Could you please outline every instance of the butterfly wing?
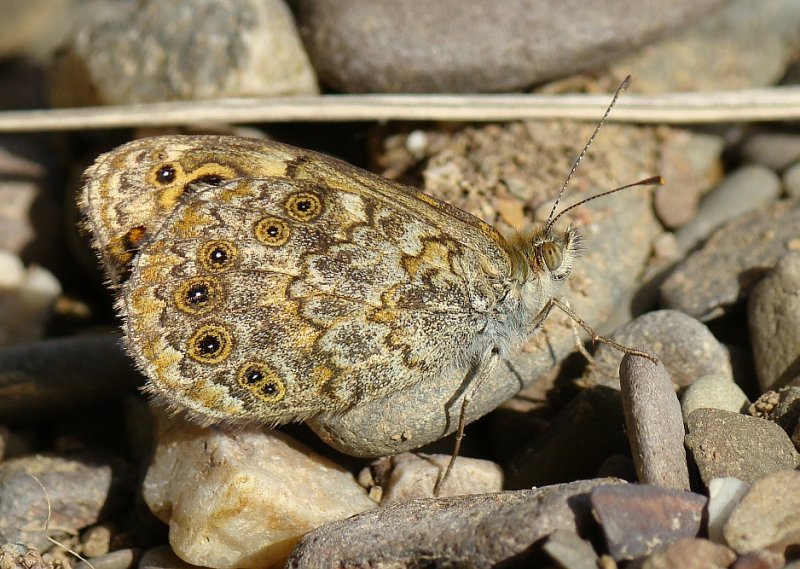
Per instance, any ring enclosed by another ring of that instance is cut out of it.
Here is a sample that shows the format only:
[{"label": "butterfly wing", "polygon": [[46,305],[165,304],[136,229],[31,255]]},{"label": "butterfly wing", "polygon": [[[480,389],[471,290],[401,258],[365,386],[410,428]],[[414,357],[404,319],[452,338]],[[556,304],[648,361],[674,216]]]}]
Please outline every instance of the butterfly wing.
[{"label": "butterfly wing", "polygon": [[143,242],[121,300],[129,349],[150,381],[149,390],[177,409],[189,409],[191,414],[205,422],[257,421],[276,424],[349,407],[359,401],[391,393],[439,373],[459,360],[485,325],[501,289],[509,258],[478,220],[467,223],[441,203],[421,194],[317,155],[309,155],[292,170],[301,175],[243,179],[186,193],[172,214]]}]

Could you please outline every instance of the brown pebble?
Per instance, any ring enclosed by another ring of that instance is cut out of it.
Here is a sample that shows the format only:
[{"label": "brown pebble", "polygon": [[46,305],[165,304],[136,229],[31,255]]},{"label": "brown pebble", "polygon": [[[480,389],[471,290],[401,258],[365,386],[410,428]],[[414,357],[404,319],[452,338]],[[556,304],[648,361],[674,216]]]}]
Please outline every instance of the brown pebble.
[{"label": "brown pebble", "polygon": [[687,461],[684,446],[684,429],[680,404],[674,390],[671,378],[662,363],[656,364],[641,356],[625,355],[620,366],[620,381],[625,422],[635,465],[640,482],[680,490],[688,490],[690,486]]},{"label": "brown pebble", "polygon": [[694,538],[682,538],[671,543],[664,548],[650,555],[637,569],[714,569],[728,567],[736,558],[736,554],[728,547],[714,543],[706,539]]}]

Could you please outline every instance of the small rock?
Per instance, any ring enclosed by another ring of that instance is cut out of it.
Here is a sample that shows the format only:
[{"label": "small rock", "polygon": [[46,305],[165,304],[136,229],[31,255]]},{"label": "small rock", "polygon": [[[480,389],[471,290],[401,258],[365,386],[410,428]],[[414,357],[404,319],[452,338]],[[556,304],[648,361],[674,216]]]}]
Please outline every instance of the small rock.
[{"label": "small rock", "polygon": [[735,477],[749,484],[774,472],[796,468],[800,460],[800,456],[786,433],[776,424],[766,420],[716,409],[697,409],[689,415],[687,422],[686,446],[691,452],[698,467],[704,483],[708,485],[712,479],[722,477]]},{"label": "small rock", "polygon": [[528,488],[572,480],[589,478],[595,475],[609,456],[616,454],[627,454],[630,450],[623,430],[624,418],[619,391],[605,386],[596,386],[582,391],[560,410],[544,433],[523,446],[507,465],[507,488],[514,489]]},{"label": "small rock", "polygon": [[686,390],[681,399],[682,414],[685,421],[692,411],[701,408],[714,408],[739,413],[745,412],[751,403],[738,385],[729,378],[713,375],[704,375],[692,383]]},{"label": "small rock", "polygon": [[54,68],[52,93],[56,106],[72,106],[94,104],[117,104],[224,97],[266,96],[317,93],[316,79],[303,49],[288,7],[281,0],[211,0],[188,4],[146,0],[133,4],[115,4],[88,17]]},{"label": "small rock", "polygon": [[591,543],[587,540],[583,539],[574,532],[567,530],[557,530],[548,537],[543,546],[544,552],[560,566],[565,569],[597,569],[599,559]]},{"label": "small rock", "polygon": [[170,545],[181,558],[196,565],[220,568],[258,568],[282,562],[303,534],[318,526],[376,507],[349,472],[310,451],[280,432],[254,428],[235,431],[203,429],[174,418],[161,432],[154,456],[143,483],[143,496],[151,511],[170,526]]},{"label": "small rock", "polygon": [[590,494],[593,513],[600,524],[610,553],[617,561],[628,560],[647,555],[669,543],[685,537],[694,537],[700,532],[702,513],[706,500],[704,496],[684,491],[639,484],[599,487]]},{"label": "small rock", "polygon": [[762,165],[776,172],[782,172],[800,159],[800,136],[794,133],[772,132],[756,132],[748,135],[742,143],[740,149],[743,161]]},{"label": "small rock", "polygon": [[133,488],[134,474],[132,469],[119,459],[93,452],[83,452],[57,456],[31,456],[8,460],[0,464],[0,542],[21,542],[40,549],[46,549],[50,544],[44,531],[50,513],[49,525],[50,535],[57,538],[65,533],[76,533],[81,529],[119,512],[128,502]]},{"label": "small rock", "polygon": [[[381,506],[386,506],[396,502],[419,498],[433,497],[433,489],[438,480],[444,473],[451,459],[450,455],[422,455],[410,453],[405,453],[380,459],[371,465],[372,470],[375,483],[382,488]],[[447,480],[441,487],[439,497],[497,492],[502,491],[503,481],[503,472],[499,465],[490,461],[459,456]]]},{"label": "small rock", "polygon": [[[633,20],[627,16],[639,5],[626,2],[583,3],[576,14],[574,6],[549,3],[541,0],[520,0],[498,4],[487,4],[478,0],[441,0],[433,4],[420,0],[406,0],[402,3],[388,4],[366,0],[305,0],[299,3],[298,20],[309,54],[322,81],[334,89],[347,92],[452,92],[511,91],[595,66],[682,25],[719,4],[714,0],[672,3],[668,11],[658,3],[648,4],[648,18]],[[576,15],[591,33],[575,27]]]},{"label": "small rock", "polygon": [[91,559],[91,564],[87,562],[82,561],[74,565],[73,569],[129,569],[136,566],[138,560],[141,552],[136,549],[119,549]]},{"label": "small rock", "polygon": [[774,473],[755,482],[731,515],[724,528],[724,535],[728,544],[741,555],[762,549],[769,549],[774,552],[782,552],[787,546],[800,544],[800,518],[797,514],[800,509],[800,471],[783,471]]},{"label": "small rock", "polygon": [[305,535],[288,559],[287,566],[296,569],[310,568],[317,569],[344,567],[447,567],[458,566],[487,567],[498,566],[504,561],[520,565],[531,564],[540,552],[536,543],[557,530],[566,530],[582,535],[593,525],[588,495],[593,489],[622,483],[611,479],[596,479],[527,490],[401,502],[328,524]]},{"label": "small rock", "polygon": [[758,400],[750,406],[749,410],[751,415],[775,422],[791,436],[800,424],[800,386],[791,385],[775,391],[770,390],[760,396]]},{"label": "small rock", "polygon": [[706,539],[694,538],[681,538],[669,544],[652,554],[637,567],[637,569],[722,569],[731,565],[736,559],[736,554],[728,547],[714,543]]},{"label": "small rock", "polygon": [[111,527],[105,524],[101,524],[87,529],[81,536],[81,544],[82,548],[81,552],[83,556],[92,558],[101,556],[109,552],[112,533]]},{"label": "small rock", "polygon": [[192,569],[197,567],[180,559],[167,545],[163,545],[148,550],[143,553],[139,561],[137,569]]},{"label": "small rock", "polygon": [[787,169],[786,169],[782,176],[782,180],[785,191],[789,198],[800,198],[800,159]]},{"label": "small rock", "polygon": [[[30,266],[25,270],[16,286],[0,289],[0,344],[5,346],[38,340],[44,336],[46,326],[52,314],[53,305],[62,292],[60,283],[48,270],[37,266]],[[1,253],[7,258],[4,264],[9,265],[8,260],[9,253]],[[16,267],[10,271],[17,278]]]},{"label": "small rock", "polygon": [[754,287],[748,305],[748,320],[758,381],[762,392],[785,385],[800,373],[800,252],[790,252],[783,256],[778,262],[773,271]]},{"label": "small rock", "polygon": [[[715,374],[732,379],[732,370],[727,351],[704,325],[693,318],[676,310],[660,310],[644,314],[615,331],[611,338],[626,346],[643,347],[657,355],[662,361],[674,384],[679,387],[686,387],[702,375]],[[617,369],[624,355],[614,349],[604,344],[598,347],[595,356],[600,374],[603,369]]]},{"label": "small rock", "polygon": [[750,486],[737,478],[727,477],[725,478],[713,478],[708,485],[709,494],[708,511],[708,538],[717,543],[724,544],[723,528],[733,510],[749,490]]},{"label": "small rock", "polygon": [[722,224],[742,214],[753,210],[776,199],[780,195],[781,185],[778,176],[772,171],[762,166],[746,165],[728,175],[721,184],[702,200],[696,216],[676,233],[678,244],[682,251],[688,251]]},{"label": "small rock", "polygon": [[768,550],[759,550],[742,555],[731,567],[731,569],[785,569],[785,559],[783,555],[778,553],[772,552]]},{"label": "small rock", "polygon": [[626,428],[639,481],[646,484],[681,490],[689,490],[689,477],[684,440],[684,430],[680,406],[669,375],[661,362],[656,364],[642,357],[628,354],[622,360],[620,367],[620,381]]},{"label": "small rock", "polygon": [[711,236],[702,247],[685,259],[660,286],[662,305],[680,311],[705,321],[721,316],[733,305],[746,296],[753,285],[761,279],[765,267],[772,267],[787,251],[796,250],[800,245],[797,229],[800,225],[800,199],[775,202],[740,216],[724,225]]}]

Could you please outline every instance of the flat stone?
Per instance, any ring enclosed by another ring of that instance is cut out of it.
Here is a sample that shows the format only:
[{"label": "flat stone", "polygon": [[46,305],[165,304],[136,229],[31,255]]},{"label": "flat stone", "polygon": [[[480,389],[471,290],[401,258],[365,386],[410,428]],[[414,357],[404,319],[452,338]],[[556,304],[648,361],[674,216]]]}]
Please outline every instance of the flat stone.
[{"label": "flat stone", "polygon": [[753,288],[748,305],[748,320],[757,378],[762,392],[783,386],[800,374],[800,252],[794,251],[781,257],[774,269],[760,282]]},{"label": "flat stone", "polygon": [[44,529],[49,516],[49,535],[58,539],[119,513],[129,505],[134,485],[134,470],[123,461],[113,456],[88,451],[61,455],[36,455],[7,460],[0,465],[0,542],[20,542],[42,550],[51,546]]},{"label": "flat stone", "polygon": [[[674,310],[659,310],[646,313],[616,330],[612,336],[613,340],[627,346],[643,348],[656,354],[663,363],[673,382],[678,387],[686,387],[703,375],[714,374],[732,379],[733,373],[727,351],[704,324],[681,312]],[[599,365],[591,373],[603,374],[606,370],[617,370],[622,360],[624,354],[602,343],[595,352],[595,359]]]},{"label": "flat stone", "polygon": [[625,355],[620,366],[620,381],[626,428],[639,481],[646,484],[681,490],[689,490],[689,475],[684,442],[684,429],[680,406],[669,375],[661,362],[656,364],[642,357]]},{"label": "flat stone", "polygon": [[687,422],[688,433],[685,442],[697,465],[704,483],[708,485],[712,479],[722,477],[734,477],[750,484],[769,474],[783,470],[793,470],[800,462],[800,456],[785,431],[771,421],[715,409],[697,409],[689,415]]},{"label": "flat stone", "polygon": [[232,431],[198,428],[177,418],[162,426],[154,456],[143,483],[143,496],[151,511],[170,527],[169,540],[172,548],[180,558],[192,564],[221,569],[248,568],[256,569],[282,562],[303,534],[321,525],[377,507],[349,472],[309,450],[281,432],[254,428]]},{"label": "flat stone", "polygon": [[730,378],[712,374],[703,376],[696,380],[686,389],[681,398],[681,407],[684,420],[695,410],[701,408],[712,408],[724,410],[736,413],[742,413],[748,409],[750,401],[740,387]]},{"label": "flat stone", "polygon": [[195,5],[146,0],[133,4],[112,4],[86,18],[54,67],[52,93],[56,106],[136,103],[222,97],[268,96],[318,93],[316,79],[303,49],[288,7],[281,0],[211,0]]},{"label": "flat stone", "polygon": [[787,200],[776,202],[740,216],[724,225],[711,236],[700,249],[691,254],[660,286],[662,305],[668,308],[678,310],[704,321],[723,315],[734,305],[745,298],[751,289],[763,276],[766,269],[773,267],[786,252],[799,249],[798,228],[800,224],[800,200]]},{"label": "flat stone", "polygon": [[797,514],[800,509],[800,471],[782,471],[774,473],[755,482],[731,515],[724,527],[724,536],[730,546],[739,553],[743,554],[762,549],[769,549],[775,552],[782,552],[787,546],[800,544],[800,518]]},{"label": "flat stone", "polygon": [[592,510],[602,529],[609,552],[617,561],[628,560],[647,555],[680,538],[693,538],[700,532],[702,512],[707,500],[704,496],[684,491],[638,484],[615,486],[608,486],[595,489],[591,494]]},{"label": "flat stone", "polygon": [[[451,459],[451,455],[423,455],[411,453],[405,453],[380,459],[371,465],[373,483],[382,489],[381,507],[397,502],[420,498],[433,497],[433,490],[438,480],[444,473]],[[448,478],[440,488],[439,497],[497,492],[501,491],[503,486],[503,472],[499,465],[490,461],[459,456]]]},{"label": "flat stone", "polygon": [[709,539],[717,543],[724,544],[723,528],[731,514],[742,498],[750,490],[750,485],[736,478],[728,477],[724,478],[713,478],[708,485],[709,496],[708,509],[708,519],[707,526]]},{"label": "flat stone", "polygon": [[[432,4],[423,0],[406,0],[402,3],[388,4],[366,0],[304,0],[298,3],[298,21],[307,48],[321,81],[335,90],[350,92],[456,92],[511,91],[598,65],[671,30],[679,28],[720,3],[713,0],[672,3],[669,9],[656,1],[645,5],[623,0],[588,3],[551,3],[540,0],[517,0],[495,4],[472,0],[446,0]],[[645,9],[649,17],[630,19],[631,10]]]},{"label": "flat stone", "polygon": [[137,566],[141,551],[137,549],[125,548],[106,553],[91,559],[91,564],[84,561],[79,562],[74,565],[72,569],[129,569]]},{"label": "flat stone", "polygon": [[723,545],[717,544],[705,539],[697,538],[681,538],[667,545],[662,549],[652,554],[639,565],[636,569],[722,569],[731,565],[737,557],[733,550]]},{"label": "flat stone", "polygon": [[376,568],[430,566],[462,566],[485,567],[496,566],[504,562],[519,564],[539,559],[540,549],[536,543],[558,530],[566,530],[585,536],[593,524],[588,495],[593,489],[621,483],[612,479],[596,479],[527,490],[402,502],[331,523],[307,534],[291,554],[286,566],[295,569],[329,567],[334,559],[339,567]]},{"label": "flat stone", "polygon": [[[490,125],[463,131],[441,142],[429,143],[439,150],[428,161],[424,175],[426,191],[493,223],[499,222],[491,202],[500,180],[510,186],[530,211],[546,203],[548,211],[571,163],[563,151],[565,137],[578,146],[591,135],[591,125],[566,126],[567,123],[514,123],[502,126]],[[647,189],[619,193],[604,200],[595,200],[571,212],[573,221],[585,238],[586,249],[561,291],[577,314],[598,328],[627,291],[634,290],[650,254],[650,242],[662,230],[654,217]],[[338,416],[318,416],[306,422],[325,442],[343,452],[359,456],[385,456],[414,449],[444,437],[456,430],[465,388],[464,374],[449,374],[417,384],[395,394],[360,405]],[[573,322],[558,310],[553,310],[544,325],[527,343],[498,364],[492,376],[487,379],[467,409],[467,422],[473,422],[542,376],[574,349]],[[565,203],[640,176],[642,171],[657,171],[661,137],[652,129],[609,127],[603,130],[606,150],[593,148],[593,161],[585,169],[593,171],[592,182],[581,176],[573,180],[574,187],[589,190],[568,195]],[[617,151],[635,146],[636,153]],[[669,131],[662,133],[669,140]]]},{"label": "flat stone", "polygon": [[591,543],[587,540],[583,539],[574,532],[567,530],[558,530],[549,535],[542,547],[545,553],[561,567],[565,569],[597,569],[599,559]]},{"label": "flat stone", "polygon": [[753,165],[744,165],[727,176],[720,185],[704,197],[694,218],[676,233],[679,248],[686,252],[711,234],[714,229],[744,213],[754,210],[778,198],[781,192],[781,184],[777,174],[763,166]]}]

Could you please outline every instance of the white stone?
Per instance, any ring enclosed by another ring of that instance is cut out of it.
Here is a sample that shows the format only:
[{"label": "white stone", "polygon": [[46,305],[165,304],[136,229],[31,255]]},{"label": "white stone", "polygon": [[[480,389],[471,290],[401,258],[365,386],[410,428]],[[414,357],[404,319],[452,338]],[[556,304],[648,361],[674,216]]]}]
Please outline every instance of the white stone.
[{"label": "white stone", "polygon": [[174,418],[162,429],[154,456],[143,485],[144,499],[154,514],[169,525],[169,541],[175,553],[186,562],[216,569],[241,568],[265,568],[283,562],[298,540],[307,532],[321,525],[376,507],[350,473],[332,462],[312,452],[283,433],[266,429],[223,430],[212,428],[202,429]]},{"label": "white stone", "polygon": [[25,268],[21,260],[17,256],[10,252],[4,250],[0,250],[0,292],[16,288],[20,286],[24,279],[25,273]]},{"label": "white stone", "polygon": [[740,413],[750,405],[750,401],[741,389],[731,378],[710,374],[699,378],[688,387],[682,396],[681,405],[684,422],[692,411],[701,408],[711,408]]},{"label": "white stone", "polygon": [[723,527],[736,506],[751,487],[746,482],[733,477],[712,478],[709,485],[708,520],[708,534],[710,540],[723,545],[727,545],[723,532]]}]

